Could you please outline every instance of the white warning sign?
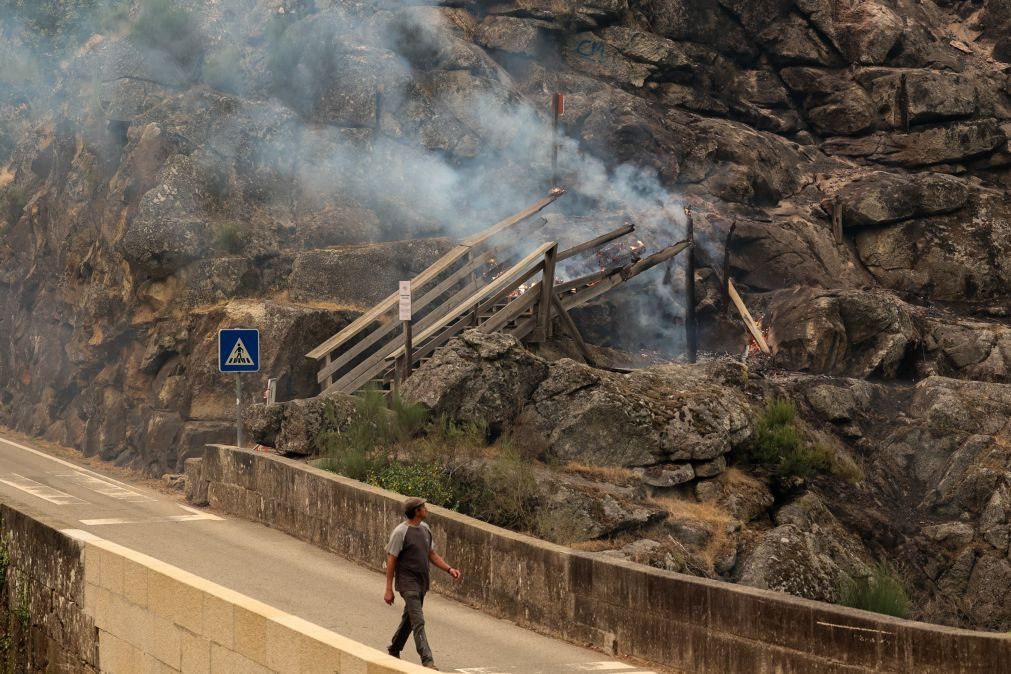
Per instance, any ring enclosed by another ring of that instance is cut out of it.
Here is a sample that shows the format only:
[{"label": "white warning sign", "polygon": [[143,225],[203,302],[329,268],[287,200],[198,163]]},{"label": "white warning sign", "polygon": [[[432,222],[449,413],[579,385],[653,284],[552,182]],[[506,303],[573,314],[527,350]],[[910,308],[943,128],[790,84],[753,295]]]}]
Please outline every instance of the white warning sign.
[{"label": "white warning sign", "polygon": [[252,366],[254,362],[243,342],[241,338],[237,339],[225,363],[226,366]]}]

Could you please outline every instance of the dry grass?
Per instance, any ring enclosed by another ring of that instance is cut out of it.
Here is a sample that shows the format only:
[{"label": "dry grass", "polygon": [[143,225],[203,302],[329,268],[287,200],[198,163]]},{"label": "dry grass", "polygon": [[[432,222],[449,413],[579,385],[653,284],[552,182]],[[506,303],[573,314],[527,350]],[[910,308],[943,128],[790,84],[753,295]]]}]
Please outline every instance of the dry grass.
[{"label": "dry grass", "polygon": [[723,484],[733,487],[744,487],[761,489],[763,485],[759,480],[739,469],[735,467],[729,467],[718,478]]},{"label": "dry grass", "polygon": [[710,532],[710,538],[704,549],[698,552],[696,556],[705,565],[708,572],[714,573],[715,561],[734,544],[730,536],[728,528],[733,518],[729,513],[714,503],[703,503],[662,496],[650,499],[651,503],[668,511],[671,520],[697,522],[704,524]]},{"label": "dry grass", "polygon": [[618,466],[601,466],[577,463],[567,463],[559,469],[565,473],[574,474],[591,480],[598,481],[609,482],[617,484],[637,479],[636,475],[633,470]]}]

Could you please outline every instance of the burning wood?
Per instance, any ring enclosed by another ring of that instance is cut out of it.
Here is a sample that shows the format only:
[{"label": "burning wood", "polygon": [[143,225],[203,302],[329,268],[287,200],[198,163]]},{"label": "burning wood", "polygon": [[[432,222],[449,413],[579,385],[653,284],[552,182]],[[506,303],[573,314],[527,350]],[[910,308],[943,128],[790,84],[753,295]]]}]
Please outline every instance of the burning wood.
[{"label": "burning wood", "polygon": [[730,297],[742,318],[746,327],[760,350],[765,354],[770,354],[771,351],[766,341],[761,327],[753,318],[737,291],[732,281],[728,279],[727,282]]}]

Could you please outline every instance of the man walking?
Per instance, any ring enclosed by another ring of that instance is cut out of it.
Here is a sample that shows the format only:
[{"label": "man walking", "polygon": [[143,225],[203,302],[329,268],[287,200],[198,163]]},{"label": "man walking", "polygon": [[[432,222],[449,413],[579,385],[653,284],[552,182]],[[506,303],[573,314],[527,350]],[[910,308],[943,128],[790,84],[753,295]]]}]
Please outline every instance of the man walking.
[{"label": "man walking", "polygon": [[405,500],[403,510],[406,519],[393,530],[387,548],[385,603],[392,605],[394,601],[394,579],[396,591],[404,598],[405,606],[401,621],[387,649],[389,654],[399,658],[409,635],[413,632],[414,641],[423,666],[432,669],[437,669],[426,637],[423,610],[424,597],[429,588],[429,563],[450,574],[455,580],[460,578],[460,571],[450,566],[435,550],[433,535],[425,520],[428,513],[425,499],[412,497]]}]

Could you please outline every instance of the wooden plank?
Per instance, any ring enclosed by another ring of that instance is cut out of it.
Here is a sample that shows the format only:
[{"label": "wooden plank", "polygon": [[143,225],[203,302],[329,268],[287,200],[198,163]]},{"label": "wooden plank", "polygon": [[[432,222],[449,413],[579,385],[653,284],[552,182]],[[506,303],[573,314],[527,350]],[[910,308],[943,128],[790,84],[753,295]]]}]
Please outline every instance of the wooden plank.
[{"label": "wooden plank", "polygon": [[565,194],[565,190],[556,187],[546,196],[520,212],[505,219],[483,231],[469,237],[463,241],[462,245],[471,247],[476,246],[502,231],[519,223],[535,215]]},{"label": "wooden plank", "polygon": [[[412,280],[412,287],[421,288],[475,247],[495,235],[535,215],[565,194],[565,190],[555,189],[548,195],[525,209],[466,239],[459,245],[450,251]],[[394,292],[389,296],[335,335],[308,353],[306,357],[318,360],[322,358],[345,342],[362,329],[368,326],[381,315],[394,309],[398,305],[399,292]]]},{"label": "wooden plank", "polygon": [[763,353],[767,354],[772,353],[760,330],[737,291],[732,281],[728,281],[728,287],[731,299],[738,311],[744,321],[746,327],[756,342]]},{"label": "wooden plank", "polygon": [[566,282],[555,286],[555,292],[560,295],[571,290],[577,289],[589,284],[606,278],[612,274],[620,271],[621,267],[611,267]]},{"label": "wooden plank", "polygon": [[562,299],[562,304],[568,309],[584,304],[613,288],[645,271],[674,257],[684,251],[690,244],[686,241],[682,241],[637,262],[610,273],[607,277],[592,286],[582,288],[573,293],[568,293]]},{"label": "wooden plank", "polygon": [[[334,373],[346,365],[384,337],[391,334],[398,323],[391,314],[383,323],[370,334],[341,355],[339,359],[325,365],[317,374],[317,381],[321,383]],[[473,274],[473,270],[484,264],[493,253],[489,252],[482,255],[446,279],[423,297],[419,303],[421,307],[427,306],[436,298],[444,293],[455,283],[459,282],[465,276]],[[418,330],[423,330],[425,326],[442,316],[445,312],[441,305],[414,324]],[[470,281],[459,292],[446,301],[451,302],[463,293],[471,294],[475,288],[475,281]]]},{"label": "wooden plank", "polygon": [[586,363],[592,367],[596,366],[593,358],[575,323],[568,312],[562,305],[557,296],[552,293],[551,300],[559,316],[563,326],[575,342]]},{"label": "wooden plank", "polygon": [[621,227],[591,240],[560,252],[557,257],[558,261],[565,260],[603,245],[628,234],[635,230],[635,224],[628,223]]},{"label": "wooden plank", "polygon": [[551,338],[551,312],[553,308],[551,301],[554,286],[556,255],[556,249],[553,248],[546,253],[544,258],[542,278],[539,291],[540,296],[536,313],[537,325],[535,332],[535,340],[542,342]]},{"label": "wooden plank", "polygon": [[539,263],[538,265],[531,268],[518,278],[512,281],[505,287],[498,291],[495,295],[480,302],[475,309],[479,317],[490,309],[495,312],[494,307],[501,302],[508,301],[508,297],[527,281],[542,270],[543,263]]},{"label": "wooden plank", "polygon": [[539,289],[540,284],[529,290],[520,297],[512,301],[503,309],[495,313],[477,328],[483,332],[488,333],[496,331],[500,328],[516,318],[520,314],[531,307],[538,301]]},{"label": "wooden plank", "polygon": [[[346,390],[346,384],[359,380],[364,373],[371,372],[374,364],[385,362],[392,349],[398,349],[396,344],[391,340],[384,348],[371,355],[365,360],[343,375],[334,384],[343,383],[340,390]],[[462,289],[445,303],[441,305],[416,324],[415,328],[420,332],[442,318],[453,306],[454,300],[472,294],[477,288],[476,284],[470,283]],[[387,333],[392,332],[392,328],[400,323],[393,321]],[[318,380],[322,383],[326,379],[322,378]],[[402,346],[398,351],[402,352]]]},{"label": "wooden plank", "polygon": [[[480,304],[485,298],[496,295],[513,283],[515,278],[525,271],[549,249],[557,244],[554,242],[549,242],[539,247],[510,269],[452,309],[448,315],[418,335],[416,341],[420,347],[437,332],[463,313]],[[399,349],[386,358],[395,358],[400,356],[403,350]]]},{"label": "wooden plank", "polygon": [[317,380],[320,384],[333,374],[374,345],[384,337],[392,333],[397,324],[393,316],[388,316],[384,322],[367,336],[346,351],[336,360],[331,361],[321,368],[317,374]]}]

